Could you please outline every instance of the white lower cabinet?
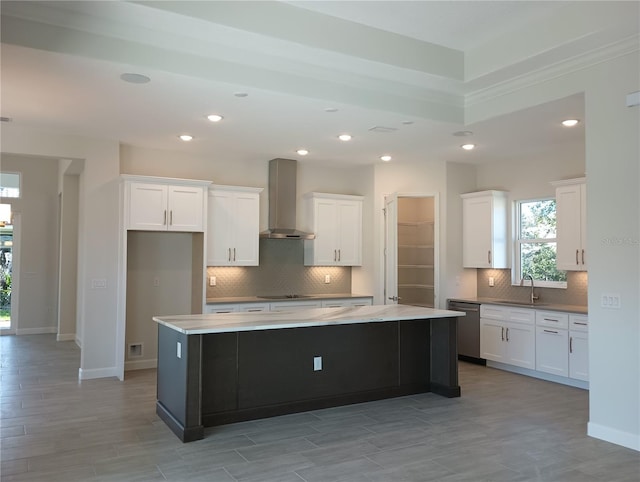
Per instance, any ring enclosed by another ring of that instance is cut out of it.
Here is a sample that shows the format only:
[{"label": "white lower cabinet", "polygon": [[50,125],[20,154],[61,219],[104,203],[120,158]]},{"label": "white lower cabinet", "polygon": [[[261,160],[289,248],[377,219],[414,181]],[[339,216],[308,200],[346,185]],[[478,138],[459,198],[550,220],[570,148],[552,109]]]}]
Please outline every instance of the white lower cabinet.
[{"label": "white lower cabinet", "polygon": [[321,300],[311,300],[309,301],[286,301],[274,302],[270,303],[270,311],[294,311],[303,309],[314,308],[321,308]]},{"label": "white lower cabinet", "polygon": [[236,303],[220,304],[212,303],[206,305],[204,312],[208,314],[217,313],[246,312],[283,311],[292,311],[300,309],[327,307],[349,307],[368,306],[372,305],[372,297],[358,297],[356,298],[316,299],[310,300],[280,301],[265,303]]},{"label": "white lower cabinet", "polygon": [[321,307],[351,307],[368,306],[372,305],[372,298],[352,298],[348,299],[339,299],[321,300]]},{"label": "white lower cabinet", "polygon": [[481,309],[481,336],[480,340],[481,356],[487,360],[528,369],[523,373],[544,378],[541,374],[550,374],[560,378],[547,378],[556,381],[563,382],[563,378],[583,381],[588,381],[588,317],[584,315],[542,310],[513,308],[503,306],[482,304]]}]

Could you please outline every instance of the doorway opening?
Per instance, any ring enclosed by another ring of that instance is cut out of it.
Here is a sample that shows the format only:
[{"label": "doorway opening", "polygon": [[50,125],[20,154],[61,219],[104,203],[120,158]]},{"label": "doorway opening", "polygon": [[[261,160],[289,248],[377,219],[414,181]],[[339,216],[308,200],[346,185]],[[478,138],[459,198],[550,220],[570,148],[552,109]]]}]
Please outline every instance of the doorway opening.
[{"label": "doorway opening", "polygon": [[13,246],[14,238],[12,225],[5,225],[0,227],[0,330],[11,330],[12,326],[11,319],[11,300],[13,269]]}]

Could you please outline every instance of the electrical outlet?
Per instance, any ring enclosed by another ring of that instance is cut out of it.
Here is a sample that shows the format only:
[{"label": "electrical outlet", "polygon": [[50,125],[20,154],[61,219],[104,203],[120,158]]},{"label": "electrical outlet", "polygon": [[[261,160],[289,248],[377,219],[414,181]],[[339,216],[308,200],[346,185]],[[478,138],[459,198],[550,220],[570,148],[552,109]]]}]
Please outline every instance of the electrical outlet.
[{"label": "electrical outlet", "polygon": [[326,274],[325,277],[324,282],[325,284],[329,284],[331,282],[331,278],[329,274]]},{"label": "electrical outlet", "polygon": [[176,347],[177,351],[176,353],[178,359],[182,358],[182,349],[181,342],[177,342],[177,346]]},{"label": "electrical outlet", "polygon": [[160,281],[159,277],[155,276],[153,280],[153,286],[155,287],[159,287],[160,285]]},{"label": "electrical outlet", "polygon": [[216,286],[217,281],[215,276],[210,276],[209,279],[209,286],[214,287],[212,286]]},{"label": "electrical outlet", "polygon": [[320,356],[315,356],[313,359],[313,363],[314,371],[321,371],[322,369],[322,357]]},{"label": "electrical outlet", "polygon": [[495,283],[494,277],[489,277],[488,282],[490,287],[494,287]]}]

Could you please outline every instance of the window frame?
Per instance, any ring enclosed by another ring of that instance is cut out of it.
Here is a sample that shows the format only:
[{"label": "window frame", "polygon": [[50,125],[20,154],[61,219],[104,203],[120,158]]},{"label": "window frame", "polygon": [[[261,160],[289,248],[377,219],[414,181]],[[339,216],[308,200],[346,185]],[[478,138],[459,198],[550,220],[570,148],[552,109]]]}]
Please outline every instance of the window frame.
[{"label": "window frame", "polygon": [[[513,215],[513,253],[512,286],[521,286],[522,275],[521,256],[521,244],[531,243],[540,244],[552,242],[557,244],[557,233],[555,238],[544,238],[526,239],[524,240],[520,238],[521,228],[521,208],[522,204],[543,201],[556,200],[554,196],[514,200]],[[562,289],[567,289],[567,281],[558,281],[534,280],[535,287]],[[526,279],[525,285],[529,285]]]},{"label": "window frame", "polygon": [[18,196],[2,196],[2,189],[3,187],[0,182],[0,199],[6,200],[17,199],[22,199],[22,189],[23,177],[22,172],[6,171],[0,171],[0,174],[5,175],[16,175],[18,178]]}]

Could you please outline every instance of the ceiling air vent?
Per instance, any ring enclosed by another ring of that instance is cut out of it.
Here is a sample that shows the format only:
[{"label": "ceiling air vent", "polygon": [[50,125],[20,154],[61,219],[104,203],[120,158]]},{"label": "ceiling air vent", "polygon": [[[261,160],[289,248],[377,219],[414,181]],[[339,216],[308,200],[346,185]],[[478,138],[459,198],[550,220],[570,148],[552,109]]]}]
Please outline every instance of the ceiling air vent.
[{"label": "ceiling air vent", "polygon": [[375,126],[368,129],[371,132],[387,133],[391,133],[397,131],[397,128],[381,126]]}]

